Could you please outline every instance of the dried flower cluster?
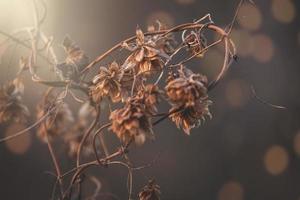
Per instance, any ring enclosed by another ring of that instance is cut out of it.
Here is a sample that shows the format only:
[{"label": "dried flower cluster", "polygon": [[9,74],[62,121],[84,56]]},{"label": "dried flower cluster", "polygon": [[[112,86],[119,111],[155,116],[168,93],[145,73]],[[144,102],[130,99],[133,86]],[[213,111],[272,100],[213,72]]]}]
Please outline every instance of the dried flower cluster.
[{"label": "dried flower cluster", "polygon": [[201,120],[205,121],[205,116],[209,116],[211,118],[212,116],[209,110],[208,106],[212,104],[212,101],[208,100],[207,89],[207,78],[200,74],[196,74],[191,71],[183,66],[181,66],[179,70],[170,74],[167,80],[167,84],[166,89],[168,97],[172,106],[170,110],[170,117],[175,123],[178,127],[182,127],[186,134],[190,134],[190,129],[201,124]]},{"label": "dried flower cluster", "polygon": [[[55,169],[59,186],[61,192],[55,192],[58,200],[80,199],[81,178],[85,169],[93,165],[106,166],[113,164],[119,164],[128,169],[129,189],[129,199],[131,199],[132,191],[132,172],[138,169],[131,166],[128,155],[128,149],[132,143],[142,145],[149,139],[153,140],[155,136],[153,127],[165,119],[170,119],[180,129],[189,135],[192,128],[199,126],[207,117],[212,118],[209,108],[212,102],[209,98],[208,93],[224,75],[229,66],[230,61],[235,55],[234,45],[224,30],[213,24],[209,16],[192,23],[183,24],[169,29],[159,21],[156,26],[150,26],[145,33],[138,27],[134,36],[121,42],[91,62],[86,54],[69,36],[65,37],[62,45],[66,53],[66,57],[63,62],[58,62],[49,38],[45,41],[33,34],[29,39],[32,45],[30,56],[21,57],[19,77],[28,71],[33,81],[50,87],[37,106],[37,122],[33,127],[37,126],[37,136],[43,141],[47,143]],[[29,110],[21,103],[24,87],[19,78],[1,87],[0,92],[0,123],[13,121],[22,122],[29,116]],[[208,81],[207,77],[188,68],[190,59],[203,57],[208,49],[222,42],[224,43],[225,51],[224,62],[215,79]],[[76,159],[76,167],[65,174],[74,173],[67,188],[64,187],[66,180],[60,168],[52,143],[55,139],[61,139],[69,156]],[[43,58],[53,66],[58,77],[54,80],[44,80],[38,73],[37,55]],[[160,200],[160,187],[151,179],[138,195],[139,200]],[[112,153],[107,147],[103,135],[106,130],[111,131],[121,142],[120,148]],[[82,104],[78,115],[75,120],[66,100],[67,96],[76,102]],[[221,36],[220,40],[208,45],[205,38],[206,30],[212,30]],[[103,65],[102,60],[116,51],[123,55],[118,58],[109,60],[108,64]],[[82,156],[88,156],[92,154],[98,159],[91,162],[82,164]],[[107,123],[103,123],[102,114],[104,103],[110,107],[104,113]],[[32,31],[38,35],[44,35],[39,26]],[[39,43],[43,43],[47,48],[36,51]],[[89,70],[95,66],[99,67],[98,73],[92,70]],[[98,154],[101,150],[105,156],[100,158]],[[126,163],[121,159],[116,161],[112,159],[126,158]],[[203,23],[206,18],[209,22]],[[76,89],[82,93],[74,92]],[[98,196],[96,191],[94,196]]]}]

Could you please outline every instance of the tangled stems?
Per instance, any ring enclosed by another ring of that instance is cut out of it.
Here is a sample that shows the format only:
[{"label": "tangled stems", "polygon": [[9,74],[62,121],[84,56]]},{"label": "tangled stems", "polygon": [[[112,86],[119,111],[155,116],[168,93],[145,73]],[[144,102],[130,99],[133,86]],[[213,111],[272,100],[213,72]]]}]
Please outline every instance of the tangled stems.
[{"label": "tangled stems", "polygon": [[[149,32],[143,34],[141,30],[136,31],[143,35],[140,39],[138,34],[127,39],[117,44],[88,64],[84,64],[83,67],[77,69],[77,65],[74,61],[78,61],[78,57],[72,57],[72,61],[76,67],[76,77],[73,79],[69,77],[65,77],[59,81],[50,81],[44,80],[38,77],[33,69],[35,67],[39,50],[37,43],[37,35],[40,30],[40,23],[36,14],[35,30],[31,34],[31,46],[23,42],[23,46],[31,49],[31,53],[29,61],[29,69],[33,82],[57,88],[66,88],[59,100],[63,100],[69,91],[76,101],[76,98],[70,89],[80,90],[86,95],[96,111],[96,115],[88,128],[84,126],[82,138],[78,139],[79,143],[75,153],[76,159],[76,167],[67,172],[62,174],[51,143],[46,132],[46,142],[54,164],[63,199],[71,199],[74,186],[78,183],[78,191],[79,195],[81,192],[79,179],[86,169],[92,166],[105,166],[116,164],[126,167],[129,173],[129,199],[131,198],[132,192],[132,171],[144,168],[143,167],[135,168],[128,164],[113,159],[127,155],[130,144],[139,140],[143,143],[146,137],[151,137],[153,127],[169,117],[175,122],[177,127],[184,125],[183,129],[188,135],[190,129],[196,126],[199,122],[206,114],[210,114],[208,110],[208,105],[210,105],[207,94],[210,91],[220,82],[230,65],[232,58],[236,54],[234,45],[228,36],[231,29],[228,32],[210,22],[205,24],[201,23],[203,18],[193,23],[188,23],[176,26],[170,29],[161,29]],[[188,69],[179,71],[182,66],[197,56],[204,54],[208,49],[217,45],[224,42],[224,59],[220,70],[212,81],[209,82],[197,74]],[[170,95],[166,92],[160,92],[158,84],[162,76],[165,71],[171,72],[174,69],[182,75],[172,78],[177,79],[176,86],[170,89],[178,89],[177,93],[181,93],[181,88],[191,87],[185,91],[191,92],[186,95],[190,104],[188,106],[186,99],[177,99],[175,91],[175,101],[166,100],[172,107],[168,112],[158,115],[156,107],[159,101],[159,95],[164,95],[171,99]],[[117,50],[122,50],[128,42],[137,49],[130,50],[129,44],[127,49],[131,54],[120,67],[116,62],[107,67],[100,67],[100,73],[95,75],[92,81],[85,82],[84,80],[92,67],[100,63],[107,57]],[[123,109],[116,109],[110,117],[110,122],[101,126],[98,130],[100,114],[100,104],[103,98],[109,98],[113,103],[122,101],[125,104]],[[105,146],[104,139],[102,136],[103,130],[112,126],[116,134],[125,146],[122,146],[114,152],[109,154]],[[189,45],[186,37],[184,37],[187,31],[193,32],[192,36],[195,36],[200,49],[188,57],[178,63],[172,64],[173,58],[183,49],[193,50]],[[183,40],[179,46],[176,46],[173,52],[162,51],[156,41],[167,39],[167,36],[177,32],[181,32]],[[82,154],[86,144],[92,133],[92,141],[93,155],[97,158],[93,161],[85,163],[81,163]],[[208,29],[220,35],[220,39],[207,45],[201,46],[202,31]],[[131,74],[126,74],[128,68],[124,67],[133,56],[140,63],[135,65],[142,68],[142,70],[131,68]],[[161,72],[154,84],[144,85],[149,74],[155,74],[154,71]],[[74,173],[68,187],[64,192],[63,183],[64,176]],[[127,75],[126,79],[130,84],[130,88],[127,87],[125,92],[129,93],[125,99],[123,98],[124,86],[121,79]],[[99,138],[105,155],[102,159],[98,154],[97,138]],[[79,55],[83,57],[82,51],[75,45],[71,43],[64,48],[72,46],[71,52],[74,51]],[[94,99],[93,92],[94,90],[99,93],[98,101]],[[140,91],[136,91],[135,86],[146,86]],[[51,48],[52,60],[56,61],[56,57]],[[144,36],[153,36],[149,41],[144,40]],[[184,119],[185,116],[179,116],[188,109],[188,114],[185,113],[181,115],[191,115]],[[156,43],[152,46],[145,43],[150,41]],[[159,117],[156,121],[152,122],[153,117]],[[146,91],[147,86],[150,86],[151,90]],[[130,137],[122,137],[127,134]],[[43,122],[43,118],[39,121]],[[165,52],[166,56],[162,55]]]},{"label": "tangled stems", "polygon": [[[221,28],[213,24],[209,24],[207,25],[203,24],[191,23],[187,23],[185,24],[179,25],[173,28],[165,30],[154,31],[152,32],[148,32],[144,34],[145,36],[154,35],[161,35],[161,37],[164,37],[171,33],[176,32],[193,29],[207,27],[207,28],[216,32],[220,35],[221,35],[221,39],[205,48],[208,48],[214,46],[218,44],[224,40],[227,41],[227,42],[224,43],[228,43],[228,35],[230,33],[227,33]],[[115,51],[121,48],[124,43],[126,43],[134,41],[137,37],[138,36],[133,36],[117,44],[113,47],[104,53],[100,55],[87,66],[81,71],[81,75],[87,72],[91,68],[95,65],[100,62],[109,55]],[[207,49],[203,49],[203,51],[199,53],[201,53]],[[228,45],[227,46],[224,48],[228,48]]]}]

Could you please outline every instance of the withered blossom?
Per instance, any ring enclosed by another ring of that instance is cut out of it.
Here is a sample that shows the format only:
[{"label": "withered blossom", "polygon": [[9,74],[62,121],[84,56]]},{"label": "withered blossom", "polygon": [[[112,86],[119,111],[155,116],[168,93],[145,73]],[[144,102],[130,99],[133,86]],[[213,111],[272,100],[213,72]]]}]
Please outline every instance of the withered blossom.
[{"label": "withered blossom", "polygon": [[129,98],[124,107],[119,109],[114,110],[110,115],[110,119],[112,124],[110,129],[117,135],[120,140],[126,143],[132,141],[139,145],[144,144],[146,137],[153,138],[153,134],[151,120],[145,109],[145,105],[140,103],[138,99],[134,98]]},{"label": "withered blossom", "polygon": [[19,122],[25,122],[27,117],[29,116],[29,111],[27,107],[22,103],[22,96],[24,92],[24,86],[20,79],[16,79],[4,85],[0,88],[0,123],[4,123],[12,121]]},{"label": "withered blossom", "polygon": [[149,180],[147,185],[143,187],[141,191],[139,192],[138,196],[139,200],[159,200],[160,198],[161,191],[160,190],[160,186],[156,184],[154,180]]},{"label": "withered blossom", "polygon": [[146,111],[151,115],[153,115],[157,113],[157,105],[159,102],[163,93],[163,91],[159,89],[158,85],[150,84],[145,86],[137,93],[137,98],[141,100],[139,101],[145,105],[145,107]]},{"label": "withered blossom", "polygon": [[205,116],[211,117],[208,107],[212,104],[212,101],[208,100],[207,89],[207,78],[200,74],[196,74],[191,71],[183,66],[176,72],[174,72],[169,76],[167,85],[165,89],[170,102],[171,102],[172,106],[170,110],[171,115],[170,116],[171,120],[176,124],[178,128],[182,128],[186,134],[190,134],[190,129],[195,127],[201,124],[201,120],[205,120]]},{"label": "withered blossom", "polygon": [[58,102],[56,99],[53,94],[50,94],[46,95],[42,102],[40,102],[37,106],[37,119],[39,119],[43,117],[48,114],[49,111],[54,109],[56,107],[55,111],[51,112],[46,118],[43,123],[40,124],[38,129],[37,131],[37,135],[42,141],[46,141],[46,135],[47,133],[50,140],[56,136],[57,136],[61,135],[67,131],[70,124],[74,120],[72,114],[72,113],[68,105],[69,104]]},{"label": "withered blossom", "polygon": [[179,107],[172,107],[170,111],[172,114],[170,115],[170,119],[176,124],[177,128],[182,128],[185,133],[189,135],[192,128],[198,127],[198,126],[202,124],[200,123],[205,121],[205,117],[208,116],[210,117],[208,118],[212,118],[212,116],[209,110],[208,106],[212,104],[212,101],[205,99],[199,100],[196,100],[193,106],[189,106],[185,107],[182,109]]},{"label": "withered blossom", "polygon": [[198,74],[193,73],[192,71],[183,66],[181,66],[179,70],[176,72],[172,72],[169,76],[167,80],[167,84],[165,88],[166,89],[166,93],[171,103],[174,104],[181,106],[183,105],[186,106],[193,106],[196,100],[202,98],[206,98],[207,94],[207,79],[204,75]]},{"label": "withered blossom", "polygon": [[[112,102],[119,102],[120,100],[124,101],[128,96],[128,92],[132,89],[132,86],[134,79],[132,70],[125,70],[119,66],[119,64],[115,62],[112,62],[109,66],[108,68],[104,67],[101,66],[98,74],[94,77],[92,82],[93,84],[90,88],[91,96],[94,102],[99,103],[100,103],[103,97],[109,97]],[[136,79],[135,90],[139,87],[140,83],[140,79],[137,77]]]},{"label": "withered blossom", "polygon": [[67,79],[78,81],[79,77],[79,72],[85,67],[89,64],[89,58],[81,48],[68,36],[66,36],[63,41],[62,44],[67,55],[67,56],[64,62],[57,64],[57,68],[61,70],[63,76]]},{"label": "withered blossom", "polygon": [[100,102],[103,97],[108,96],[113,102],[117,102],[121,100],[122,96],[121,95],[121,80],[124,74],[124,72],[116,62],[114,62],[110,64],[108,68],[104,67],[100,67],[98,75],[96,75],[93,79],[93,85],[91,88],[91,92],[94,102]]},{"label": "withered blossom", "polygon": [[145,36],[141,29],[137,28],[136,33],[136,46],[130,49],[128,45],[124,45],[130,50],[134,52],[126,59],[126,60],[123,65],[126,69],[134,69],[135,73],[138,74],[142,74],[146,76],[154,74],[162,70],[164,66],[163,61],[161,57],[165,55],[161,53],[161,52],[156,46],[155,42],[147,37],[145,37]]}]

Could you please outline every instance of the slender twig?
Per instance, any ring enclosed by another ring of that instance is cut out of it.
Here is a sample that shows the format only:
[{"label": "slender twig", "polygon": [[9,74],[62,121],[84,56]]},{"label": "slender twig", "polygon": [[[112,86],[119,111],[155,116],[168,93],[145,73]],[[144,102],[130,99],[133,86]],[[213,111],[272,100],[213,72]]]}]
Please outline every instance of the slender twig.
[{"label": "slender twig", "polygon": [[63,183],[61,177],[61,172],[60,167],[58,163],[58,161],[55,155],[51,142],[49,141],[48,130],[47,130],[48,128],[45,123],[43,123],[45,134],[45,140],[47,144],[49,151],[50,154],[55,168],[57,174],[58,180],[60,187],[61,195],[63,195]]},{"label": "slender twig", "polygon": [[96,111],[97,113],[95,118],[91,125],[87,130],[83,136],[82,140],[80,142],[77,152],[77,157],[76,162],[77,168],[80,164],[80,158],[82,149],[84,144],[89,136],[96,126],[98,122],[100,114],[100,107],[96,107]]},{"label": "slender twig", "polygon": [[[161,34],[161,37],[163,37],[170,33],[175,32],[182,31],[182,30],[199,28],[203,27],[203,24],[190,23],[186,23],[186,24],[179,25],[175,27],[170,29],[157,31],[149,32],[145,33],[145,36],[150,35],[156,35]],[[135,36],[133,36],[117,44],[113,47],[104,53],[99,56],[94,60],[80,72],[83,74],[89,70],[92,67],[101,61],[113,52],[118,49],[121,48],[124,43],[128,43],[136,39],[137,37]],[[211,24],[206,27],[208,28],[221,34],[221,35],[225,35],[224,32],[225,34],[224,30],[212,24]]]},{"label": "slender twig", "polygon": [[57,107],[54,107],[50,110],[44,115],[34,123],[28,127],[18,132],[13,135],[0,139],[0,143],[13,139],[24,134],[25,133],[29,133],[29,131],[44,121],[51,113],[57,109]]}]

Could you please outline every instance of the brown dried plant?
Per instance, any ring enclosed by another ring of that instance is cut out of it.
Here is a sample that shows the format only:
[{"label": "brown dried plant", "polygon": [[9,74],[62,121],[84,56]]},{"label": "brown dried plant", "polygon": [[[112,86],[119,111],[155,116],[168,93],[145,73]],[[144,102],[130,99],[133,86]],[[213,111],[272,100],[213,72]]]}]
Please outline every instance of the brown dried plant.
[{"label": "brown dried plant", "polygon": [[[149,139],[153,140],[155,136],[153,127],[164,120],[169,118],[179,128],[189,135],[192,128],[199,126],[207,117],[212,118],[209,108],[213,104],[209,97],[209,93],[222,79],[236,54],[234,44],[229,36],[231,29],[225,30],[214,24],[209,14],[204,17],[191,23],[183,24],[170,28],[159,22],[156,27],[151,25],[145,33],[138,27],[135,35],[119,43],[90,62],[85,52],[68,36],[64,40],[62,45],[66,53],[66,59],[62,62],[58,62],[51,42],[51,38],[47,38],[40,28],[43,19],[36,19],[36,23],[29,35],[32,41],[29,45],[13,35],[5,34],[9,39],[29,49],[30,56],[24,56],[20,62],[21,68],[18,77],[25,73],[29,72],[34,83],[46,85],[50,88],[41,99],[37,112],[37,121],[25,130],[31,129],[38,126],[37,136],[47,143],[52,158],[56,173],[59,191],[53,193],[53,199],[78,199],[82,196],[80,188],[84,182],[82,178],[85,170],[92,166],[101,166],[119,165],[125,167],[128,171],[129,199],[132,199],[133,193],[132,173],[145,167],[136,167],[132,166],[128,156],[130,147],[135,144],[142,145]],[[0,122],[7,122],[12,120],[21,121],[28,116],[28,109],[22,104],[23,86],[18,78],[0,89]],[[204,57],[206,52],[222,42],[224,46],[224,59],[214,79],[210,80],[203,74],[194,72],[189,68],[191,60]],[[55,151],[51,144],[56,140],[62,140],[70,157],[76,160],[76,166],[72,169],[62,173]],[[160,188],[154,181],[150,181],[137,196],[141,200],[159,200]],[[38,66],[37,59],[38,55],[46,61],[57,76],[55,80],[46,80],[37,73]],[[85,117],[79,116],[72,127],[72,114],[65,100],[69,94],[74,101],[82,104],[84,108],[82,112]],[[120,146],[115,152],[108,149],[103,135],[105,130],[114,133],[121,142]],[[123,53],[127,57],[116,60],[111,60],[109,64],[104,66],[102,61],[116,51]],[[110,110],[107,119],[108,123],[103,123],[100,119],[103,104],[109,105]],[[208,44],[206,38],[211,31],[219,35],[219,39]],[[169,111],[161,113],[159,104],[166,101],[170,106]],[[86,157],[93,154],[97,159],[89,162],[82,162],[82,157]],[[8,138],[1,139],[0,142],[13,138],[26,132],[24,130]],[[98,66],[99,70],[95,74],[91,69]],[[84,96],[78,96],[75,90],[83,92]],[[177,55],[183,55],[180,60],[173,58]],[[40,43],[44,44],[46,48],[38,48]],[[65,177],[72,175],[70,183]],[[98,156],[99,152],[104,152],[102,157]],[[122,162],[123,157],[128,162]],[[37,2],[33,0],[35,7]],[[99,193],[98,189],[94,197]],[[54,90],[59,92],[55,95]]]}]

